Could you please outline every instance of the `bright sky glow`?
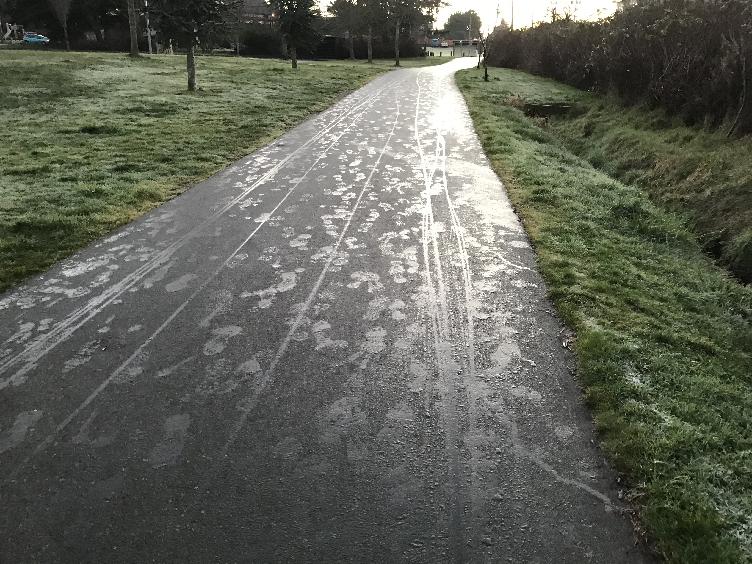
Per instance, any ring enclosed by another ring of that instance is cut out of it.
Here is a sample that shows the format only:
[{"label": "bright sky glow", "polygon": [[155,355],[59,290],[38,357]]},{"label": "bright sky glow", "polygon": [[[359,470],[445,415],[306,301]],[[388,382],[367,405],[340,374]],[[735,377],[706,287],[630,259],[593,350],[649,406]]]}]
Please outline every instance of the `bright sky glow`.
[{"label": "bright sky glow", "polygon": [[[435,23],[436,29],[441,29],[452,13],[475,10],[481,18],[484,32],[489,32],[497,23],[497,8],[499,15],[499,20],[503,19],[508,23],[512,21],[512,11],[514,11],[514,24],[515,28],[529,27],[533,22],[547,20],[551,8],[556,7],[562,14],[568,8],[574,15],[576,19],[594,20],[611,15],[617,8],[617,0],[445,0],[448,4],[439,10]],[[322,13],[326,13],[326,8],[332,0],[319,0]]]},{"label": "bright sky glow", "polygon": [[497,23],[497,8],[499,12],[499,19],[503,19],[508,23],[512,21],[512,12],[514,9],[514,28],[529,27],[534,22],[546,20],[551,8],[555,7],[562,13],[567,8],[575,15],[576,19],[597,19],[608,16],[616,10],[617,2],[612,0],[448,0],[447,5],[439,11],[434,27],[441,29],[451,13],[474,10],[479,14],[485,32],[490,31]]}]

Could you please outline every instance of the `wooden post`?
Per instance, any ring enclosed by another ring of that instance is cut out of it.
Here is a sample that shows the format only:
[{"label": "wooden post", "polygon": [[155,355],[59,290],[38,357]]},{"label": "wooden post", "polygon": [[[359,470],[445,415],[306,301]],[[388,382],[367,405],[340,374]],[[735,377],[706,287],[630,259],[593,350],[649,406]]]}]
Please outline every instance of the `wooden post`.
[{"label": "wooden post", "polygon": [[399,43],[401,23],[401,18],[397,18],[395,25],[395,41],[394,45],[395,53],[395,66],[399,67],[400,65]]},{"label": "wooden post", "polygon": [[372,27],[370,24],[368,27],[367,45],[367,49],[368,63],[373,63],[373,56],[372,33]]},{"label": "wooden post", "polygon": [[195,92],[197,87],[196,80],[195,52],[195,42],[193,38],[191,38],[187,54],[187,62],[188,84],[188,90],[191,92]]}]

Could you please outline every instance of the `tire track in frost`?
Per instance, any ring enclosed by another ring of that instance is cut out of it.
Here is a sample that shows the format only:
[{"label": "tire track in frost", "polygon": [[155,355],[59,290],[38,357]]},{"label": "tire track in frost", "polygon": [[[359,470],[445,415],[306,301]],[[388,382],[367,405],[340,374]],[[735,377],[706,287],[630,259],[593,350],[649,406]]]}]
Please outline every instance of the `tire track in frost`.
[{"label": "tire track in frost", "polygon": [[[457,241],[465,295],[464,306],[467,324],[468,350],[468,356],[470,375],[475,376],[474,320],[472,315],[473,309],[472,303],[473,299],[472,274],[465,236],[465,229],[460,220],[448,190],[446,144],[445,137],[436,129],[436,142],[433,169],[429,175],[424,166],[424,176],[427,188],[431,187],[437,170],[440,174],[442,192],[445,196],[450,215],[451,227]],[[418,81],[418,91],[420,96],[420,85]],[[420,145],[420,137],[417,141]]]},{"label": "tire track in frost", "polygon": [[[61,432],[109,386],[135,360],[141,357],[144,351],[180,314],[216,277],[245,246],[265,224],[267,219],[256,227],[248,236],[226,259],[161,325],[117,368],[73,411],[60,423],[53,430],[8,476],[7,480],[13,480],[30,460],[43,451],[52,443],[57,435]],[[360,112],[353,120],[326,148],[306,171],[304,175],[297,179],[290,189],[269,214],[271,218],[299,185],[315,167],[365,113],[389,86],[378,91],[377,95],[372,96],[369,100],[369,107]],[[332,254],[325,266],[327,270],[334,259]],[[344,232],[337,243],[338,247],[344,237]],[[365,186],[357,203],[359,205]],[[373,175],[372,171],[369,181]]]},{"label": "tire track in frost", "polygon": [[470,377],[475,377],[475,335],[474,331],[472,271],[470,265],[465,236],[465,229],[460,220],[448,189],[448,185],[446,161],[446,142],[443,136],[437,131],[437,152],[436,159],[442,163],[441,169],[442,186],[450,214],[451,226],[457,242],[461,264],[461,269],[464,287],[465,298],[463,303],[466,315],[468,360]]},{"label": "tire track in frost", "polygon": [[254,388],[252,395],[246,400],[240,417],[233,427],[229,437],[220,454],[218,465],[222,463],[256,405],[260,395],[268,386],[272,382],[275,370],[285,354],[295,334],[300,327],[306,314],[315,300],[327,274],[349,229],[355,215],[367,190],[371,187],[371,182],[392,139],[401,114],[400,110],[399,99],[395,97],[396,109],[394,121],[390,133],[359,194],[349,213],[348,218],[320,274],[288,332],[268,368]]},{"label": "tire track in frost", "polygon": [[[434,334],[434,344],[438,371],[447,388],[448,407],[444,413],[446,450],[448,455],[451,485],[450,500],[449,533],[454,561],[465,561],[464,518],[464,497],[460,480],[461,472],[459,456],[459,427],[458,422],[457,375],[451,368],[453,363],[451,357],[452,345],[449,330],[449,310],[446,298],[445,282],[434,224],[433,204],[431,196],[431,191],[439,160],[434,159],[433,168],[429,174],[420,134],[419,118],[422,89],[420,82],[421,71],[416,78],[416,106],[414,122],[414,135],[423,173],[425,204],[423,215],[423,251],[430,302],[429,306]],[[437,273],[438,301],[431,276],[431,250]],[[429,249],[428,237],[431,237],[431,249]]]},{"label": "tire track in frost", "polygon": [[[469,360],[470,375],[475,376],[474,328],[472,298],[472,277],[464,234],[464,230],[448,191],[448,184],[446,174],[446,141],[437,129],[436,162],[442,162],[442,166],[434,166],[434,173],[438,168],[442,174],[443,191],[446,198],[452,224],[452,229],[457,240],[461,262],[461,267],[465,291],[465,309],[467,317]],[[504,418],[503,423],[510,429],[510,436],[514,451],[521,457],[527,459],[552,477],[555,481],[581,490],[602,502],[607,510],[616,508],[611,499],[603,493],[578,480],[564,476],[539,456],[530,451],[520,439],[517,425],[512,419]],[[498,260],[518,270],[532,271],[533,269],[513,262],[501,256],[496,256]]]},{"label": "tire track in frost", "polygon": [[189,241],[215,222],[236,205],[245,199],[260,186],[264,184],[276,175],[285,165],[328,133],[348,116],[365,105],[371,103],[389,87],[385,86],[372,95],[367,95],[364,100],[348,109],[315,135],[275,165],[250,186],[195,227],[172,243],[143,265],[120,281],[113,285],[59,322],[49,331],[32,342],[19,353],[0,362],[0,374],[7,372],[16,365],[25,362],[23,366],[12,375],[0,381],[0,391],[11,385],[16,386],[23,384],[27,380],[27,376],[44,356],[69,338],[79,329],[127,291],[156,269],[164,265]]}]

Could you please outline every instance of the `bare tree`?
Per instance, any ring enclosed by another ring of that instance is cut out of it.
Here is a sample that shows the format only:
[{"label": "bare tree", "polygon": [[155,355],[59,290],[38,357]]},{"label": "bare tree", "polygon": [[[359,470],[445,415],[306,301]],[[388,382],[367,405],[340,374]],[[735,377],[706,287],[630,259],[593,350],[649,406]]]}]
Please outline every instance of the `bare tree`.
[{"label": "bare tree", "polygon": [[442,0],[385,0],[384,7],[387,17],[394,26],[394,42],[395,66],[400,66],[400,60],[399,43],[401,32],[403,25],[410,23],[410,24],[422,21],[432,21],[434,12],[443,4]]},{"label": "bare tree", "polygon": [[209,41],[212,34],[219,30],[226,30],[237,7],[238,0],[156,0],[154,6],[154,12],[160,19],[161,29],[181,39],[187,46],[186,66],[188,79],[188,90],[192,92],[197,90],[196,65],[195,50],[200,41]]},{"label": "bare tree", "polygon": [[484,70],[484,81],[487,82],[489,81],[488,67],[487,61],[489,52],[489,36],[485,36],[479,32],[478,69],[482,63]]},{"label": "bare tree", "polygon": [[70,50],[70,44],[68,32],[68,17],[72,0],[48,0],[63,30],[65,46],[66,50]]},{"label": "bare tree", "polygon": [[320,16],[315,0],[273,0],[273,5],[277,11],[280,31],[287,45],[292,67],[297,69],[298,63],[297,55],[299,47],[310,45],[317,40],[317,34],[314,25],[315,20]]},{"label": "bare tree", "polygon": [[374,27],[380,28],[387,18],[382,4],[380,0],[356,0],[357,12],[358,16],[361,20],[361,24],[366,32],[367,48],[367,53],[368,63],[373,63],[373,37]]}]

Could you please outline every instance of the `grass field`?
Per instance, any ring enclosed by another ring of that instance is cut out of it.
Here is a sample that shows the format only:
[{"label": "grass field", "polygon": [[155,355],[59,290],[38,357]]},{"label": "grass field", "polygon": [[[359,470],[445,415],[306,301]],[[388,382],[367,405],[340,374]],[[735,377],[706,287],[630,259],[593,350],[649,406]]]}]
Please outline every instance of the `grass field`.
[{"label": "grass field", "polygon": [[[479,71],[464,71],[457,76],[487,154],[507,186],[511,198],[534,243],[552,297],[567,323],[577,331],[578,375],[594,414],[604,449],[629,486],[627,497],[639,512],[641,524],[654,547],[671,562],[752,562],[752,289],[737,282],[705,254],[688,219],[659,207],[639,185],[640,175],[607,174],[631,149],[603,151],[597,168],[573,151],[592,157],[598,151],[580,134],[578,144],[572,141],[574,125],[528,117],[521,109],[525,104],[584,100],[579,92],[557,83],[514,71],[493,68],[491,83],[482,82]],[[620,120],[593,97],[594,109],[588,111],[593,145],[599,145],[610,135],[607,124],[640,133],[643,116],[624,111]],[[684,157],[680,144],[665,149],[680,158]],[[738,146],[722,147],[718,153],[732,155]],[[715,140],[706,148],[713,152],[722,142]],[[740,141],[741,151],[748,151],[749,141]]]},{"label": "grass field", "polygon": [[[184,190],[195,181],[206,178],[229,163],[263,145],[312,114],[323,110],[339,97],[391,68],[392,61],[377,61],[373,66],[362,62],[303,62],[296,72],[282,61],[208,57],[198,58],[199,93],[190,96],[186,91],[185,58],[178,56],[144,57],[134,61],[123,55],[27,51],[5,51],[0,58],[0,73],[5,85],[0,90],[0,119],[4,133],[0,147],[0,291],[42,269]],[[435,64],[443,61],[426,58],[402,60],[404,66]]]}]

